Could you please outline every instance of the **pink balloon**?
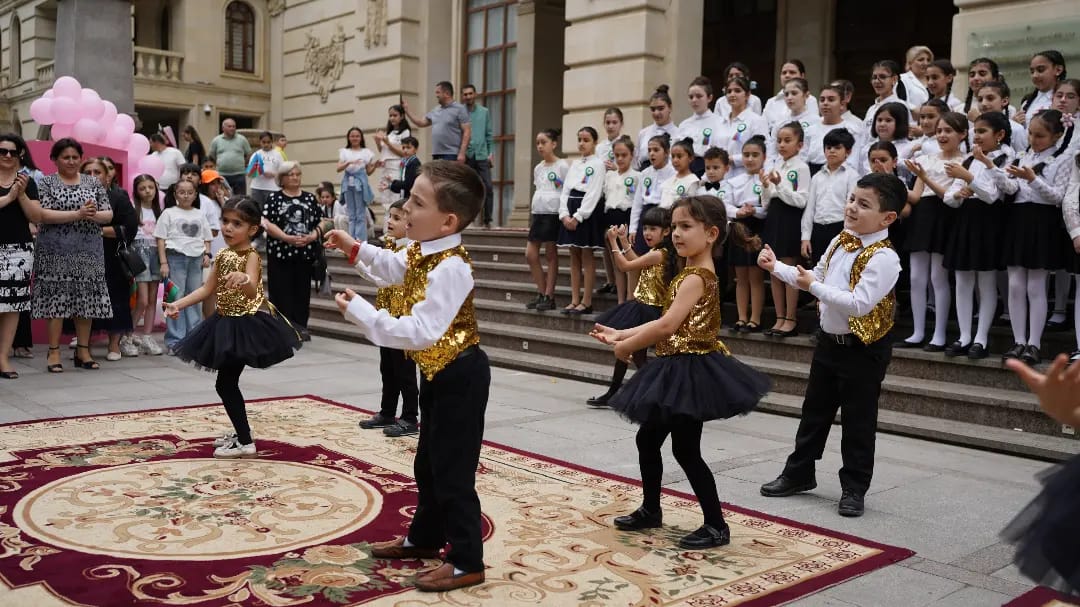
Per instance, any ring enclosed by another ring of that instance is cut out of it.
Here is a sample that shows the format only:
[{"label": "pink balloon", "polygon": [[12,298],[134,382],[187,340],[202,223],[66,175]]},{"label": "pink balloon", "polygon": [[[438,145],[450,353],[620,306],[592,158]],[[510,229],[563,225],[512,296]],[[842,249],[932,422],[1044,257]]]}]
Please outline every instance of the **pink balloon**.
[{"label": "pink balloon", "polygon": [[78,80],[69,76],[62,76],[54,81],[53,89],[57,97],[65,97],[74,101],[81,99],[81,93],[82,87]]},{"label": "pink balloon", "polygon": [[46,98],[50,99],[54,98],[55,94],[53,90],[49,89],[50,90],[46,90],[43,94],[43,97]]},{"label": "pink balloon", "polygon": [[102,130],[96,121],[86,118],[82,118],[73,126],[73,134],[76,139],[83,143],[90,143],[95,144],[100,141],[102,134]]},{"label": "pink balloon", "polygon": [[73,134],[73,125],[67,124],[56,123],[52,125],[51,132],[51,136],[54,141],[64,138],[71,137]]},{"label": "pink balloon", "polygon": [[80,117],[96,121],[101,117],[105,110],[104,103],[96,91],[92,89],[82,89],[80,102]]},{"label": "pink balloon", "polygon": [[110,132],[118,114],[115,105],[111,102],[103,99],[104,110],[102,116],[98,119],[98,123],[106,134]]},{"label": "pink balloon", "polygon": [[160,157],[152,155],[141,157],[138,167],[139,173],[143,173],[151,175],[155,180],[160,178],[164,171],[164,163]]},{"label": "pink balloon", "polygon": [[129,159],[129,161],[132,157],[140,159],[148,153],[150,148],[148,138],[141,134],[137,133],[132,135],[127,148]]},{"label": "pink balloon", "polygon": [[101,144],[114,149],[126,150],[132,134],[128,131],[124,129],[122,125],[119,125],[114,122],[113,127],[106,134]]},{"label": "pink balloon", "polygon": [[42,97],[36,100],[31,104],[29,112],[32,119],[40,125],[49,125],[53,123],[52,104],[52,99]]},{"label": "pink balloon", "polygon": [[129,134],[133,133],[135,128],[135,123],[132,117],[126,114],[118,114],[114,122],[114,127],[121,127]]},{"label": "pink balloon", "polygon": [[59,124],[72,125],[80,119],[80,109],[77,102],[65,97],[57,95],[52,101],[52,112],[54,121]]}]

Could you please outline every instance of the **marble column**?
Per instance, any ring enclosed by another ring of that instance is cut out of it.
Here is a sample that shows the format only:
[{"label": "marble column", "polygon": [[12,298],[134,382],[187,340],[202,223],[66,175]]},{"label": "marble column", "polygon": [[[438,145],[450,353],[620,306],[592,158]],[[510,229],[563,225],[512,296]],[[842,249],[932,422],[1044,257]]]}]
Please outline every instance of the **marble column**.
[{"label": "marble column", "polygon": [[131,35],[131,0],[57,0],[57,14],[55,59],[55,76],[74,76],[84,87],[96,89],[103,98],[112,101],[120,112],[134,113],[133,68],[133,43]]}]

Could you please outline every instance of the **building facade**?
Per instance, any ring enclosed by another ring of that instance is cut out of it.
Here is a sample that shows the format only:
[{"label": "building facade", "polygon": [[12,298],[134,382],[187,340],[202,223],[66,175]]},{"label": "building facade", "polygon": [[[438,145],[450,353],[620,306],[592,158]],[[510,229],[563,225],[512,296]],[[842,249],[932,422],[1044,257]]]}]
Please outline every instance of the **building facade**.
[{"label": "building facade", "polygon": [[[967,62],[982,54],[999,59],[1011,85],[1021,94],[1029,83],[1025,70],[1031,54],[1044,48],[1060,48],[1069,62],[1080,61],[1080,0],[909,0],[901,12],[891,4],[846,0],[379,0],[133,0],[130,23],[117,29],[133,38],[134,107],[145,133],[167,124],[178,130],[192,124],[208,142],[224,117],[234,117],[241,128],[277,130],[289,135],[288,157],[305,162],[304,182],[336,181],[335,163],[347,129],[355,124],[369,134],[385,126],[388,107],[403,98],[417,114],[434,107],[434,84],[441,80],[477,85],[481,102],[491,110],[495,142],[493,177],[498,218],[503,225],[523,225],[528,216],[536,131],[553,126],[563,128],[565,154],[577,153],[573,133],[585,124],[601,127],[604,109],[619,106],[625,115],[625,133],[634,134],[650,120],[646,101],[657,84],[670,84],[676,121],[689,114],[682,90],[693,77],[703,73],[718,82],[726,64],[737,59],[748,64],[763,100],[774,93],[779,65],[792,56],[804,60],[812,89],[837,76],[856,82],[856,112],[868,105],[870,63],[883,57],[901,61],[906,47],[924,43],[942,57],[950,57],[960,72],[953,91],[963,97]],[[0,125],[19,127],[27,138],[37,136],[27,108],[53,81],[57,0],[0,0]],[[427,131],[420,129],[421,154],[425,156]]]}]

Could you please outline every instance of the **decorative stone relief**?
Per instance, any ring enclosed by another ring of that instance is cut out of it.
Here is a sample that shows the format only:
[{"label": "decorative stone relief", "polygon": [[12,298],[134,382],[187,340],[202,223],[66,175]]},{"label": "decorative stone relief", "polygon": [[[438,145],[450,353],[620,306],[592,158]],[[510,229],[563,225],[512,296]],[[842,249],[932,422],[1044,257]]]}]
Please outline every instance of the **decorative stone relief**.
[{"label": "decorative stone relief", "polygon": [[326,103],[330,92],[343,73],[345,36],[344,29],[339,25],[329,44],[321,45],[318,39],[309,32],[307,35],[305,65],[304,70],[310,84],[315,87],[320,96],[322,103]]},{"label": "decorative stone relief", "polygon": [[388,25],[387,4],[387,0],[366,0],[365,44],[366,48],[382,46],[387,45],[387,29]]},{"label": "decorative stone relief", "polygon": [[286,8],[286,0],[269,0],[268,5],[268,12],[271,17],[276,17],[283,13]]}]

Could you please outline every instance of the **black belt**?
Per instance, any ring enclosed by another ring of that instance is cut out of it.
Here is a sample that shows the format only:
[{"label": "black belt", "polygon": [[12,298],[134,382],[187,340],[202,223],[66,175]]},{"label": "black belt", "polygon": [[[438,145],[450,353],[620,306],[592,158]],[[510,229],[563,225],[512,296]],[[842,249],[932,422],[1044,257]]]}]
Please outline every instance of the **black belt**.
[{"label": "black belt", "polygon": [[843,334],[832,334],[820,329],[819,334],[819,339],[827,342],[833,344],[846,347],[863,346],[865,345],[858,337],[851,333]]}]

